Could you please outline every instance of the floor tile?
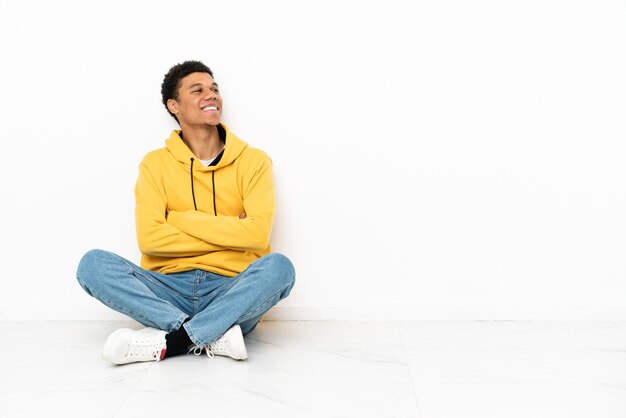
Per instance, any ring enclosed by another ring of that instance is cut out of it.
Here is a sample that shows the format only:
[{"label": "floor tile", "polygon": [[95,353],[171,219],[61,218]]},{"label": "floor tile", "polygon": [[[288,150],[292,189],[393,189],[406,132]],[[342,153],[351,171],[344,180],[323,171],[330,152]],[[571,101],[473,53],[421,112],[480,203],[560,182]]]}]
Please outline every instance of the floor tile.
[{"label": "floor tile", "polygon": [[171,382],[155,381],[146,381],[135,391],[116,416],[120,418],[141,416],[196,415],[203,416],[288,418],[351,417],[370,417],[374,418],[395,417],[419,417],[412,385],[408,384],[340,383],[309,383],[296,380],[279,381],[270,379],[265,383],[224,383],[207,375],[202,383],[189,381],[174,388]]},{"label": "floor tile", "polygon": [[[227,416],[296,417],[419,417],[413,385],[397,325],[393,323],[310,322],[265,322],[245,338],[250,359],[239,362],[223,357],[209,359],[205,356],[183,356],[169,359],[150,368],[120,412],[119,416],[134,416],[137,411],[172,412],[181,411],[181,406],[188,414],[209,404],[211,412]],[[163,394],[173,394],[182,401],[173,406]]]},{"label": "floor tile", "polygon": [[106,336],[119,324],[86,322],[26,322],[16,323],[0,322],[0,335],[10,336],[10,340],[18,344],[1,344],[0,349],[0,374],[4,377],[0,381],[0,417],[70,416],[111,417],[121,406],[149,368],[149,364],[134,364],[123,367],[114,367],[104,362],[100,357],[101,348]]},{"label": "floor tile", "polygon": [[622,418],[626,416],[626,395],[624,388],[618,389],[603,388],[594,384],[550,383],[436,383],[425,381],[416,389],[420,400],[420,408],[423,418],[586,418],[592,417],[613,418]]},{"label": "floor tile", "polygon": [[0,417],[78,416],[105,417],[156,416],[190,414],[199,415],[278,417],[401,417],[447,418],[584,417],[626,418],[626,322],[419,322],[265,321],[245,339],[250,359],[240,362],[227,358],[186,355],[160,362],[112,366],[103,361],[100,355],[104,341],[113,330],[123,326],[142,327],[135,322],[56,322],[35,321],[31,322],[0,322],[0,332],[10,344],[0,344]]},{"label": "floor tile", "polygon": [[563,348],[609,349],[618,350],[626,350],[626,322],[557,322],[509,321],[426,321],[422,322],[404,322],[399,325],[405,347],[409,349],[436,348],[480,348],[485,347],[493,349],[514,348],[533,349],[537,347],[558,349]]},{"label": "floor tile", "polygon": [[423,417],[587,417],[593,416],[612,417],[626,417],[626,343],[624,323],[487,323],[405,323],[400,326],[407,350],[407,355]]}]

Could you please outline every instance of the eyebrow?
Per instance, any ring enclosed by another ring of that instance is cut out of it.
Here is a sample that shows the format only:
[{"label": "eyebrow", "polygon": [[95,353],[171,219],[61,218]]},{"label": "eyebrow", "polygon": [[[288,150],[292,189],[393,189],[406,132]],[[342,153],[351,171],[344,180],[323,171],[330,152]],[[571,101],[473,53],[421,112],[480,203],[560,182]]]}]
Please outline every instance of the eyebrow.
[{"label": "eyebrow", "polygon": [[[201,87],[204,85],[201,83],[194,83],[187,88],[190,89],[197,87]],[[217,83],[213,82],[211,86],[212,87],[219,87]]]}]

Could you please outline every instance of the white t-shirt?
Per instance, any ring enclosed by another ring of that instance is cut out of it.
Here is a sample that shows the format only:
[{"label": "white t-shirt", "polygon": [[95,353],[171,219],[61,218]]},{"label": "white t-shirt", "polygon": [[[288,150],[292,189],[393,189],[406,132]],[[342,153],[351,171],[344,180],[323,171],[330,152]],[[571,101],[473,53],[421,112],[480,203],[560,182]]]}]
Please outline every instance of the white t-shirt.
[{"label": "white t-shirt", "polygon": [[205,160],[197,159],[206,167],[207,167],[214,161],[217,156],[214,158],[209,160]]}]

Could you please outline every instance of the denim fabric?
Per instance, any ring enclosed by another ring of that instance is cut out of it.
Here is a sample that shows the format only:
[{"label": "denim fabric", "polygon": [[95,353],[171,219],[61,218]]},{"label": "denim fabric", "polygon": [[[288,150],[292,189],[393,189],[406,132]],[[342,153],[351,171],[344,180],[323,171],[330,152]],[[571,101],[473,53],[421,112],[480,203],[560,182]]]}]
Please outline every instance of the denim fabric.
[{"label": "denim fabric", "polygon": [[111,308],[126,315],[147,326],[170,332],[178,329],[187,318],[192,318],[183,325],[194,344],[204,347],[219,338],[234,324],[239,324],[244,335],[252,331],[258,323],[262,315],[281,300],[288,296],[295,282],[295,270],[288,258],[278,253],[271,253],[250,264],[248,268],[233,278],[227,277],[201,270],[192,270],[168,275],[146,270],[115,254],[101,250],[91,250],[84,255],[78,266],[77,279],[86,292]]}]

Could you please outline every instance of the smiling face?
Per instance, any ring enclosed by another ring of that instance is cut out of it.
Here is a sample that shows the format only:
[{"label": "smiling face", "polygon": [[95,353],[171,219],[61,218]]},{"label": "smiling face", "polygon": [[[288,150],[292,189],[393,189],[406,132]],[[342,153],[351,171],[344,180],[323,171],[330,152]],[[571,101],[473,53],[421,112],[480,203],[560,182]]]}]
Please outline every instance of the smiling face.
[{"label": "smiling face", "polygon": [[216,126],[220,123],[222,108],[222,99],[220,95],[218,86],[210,74],[203,72],[194,72],[181,79],[178,88],[178,95],[177,99],[168,99],[167,106],[170,112],[175,114],[181,126],[185,125],[190,126]]}]

